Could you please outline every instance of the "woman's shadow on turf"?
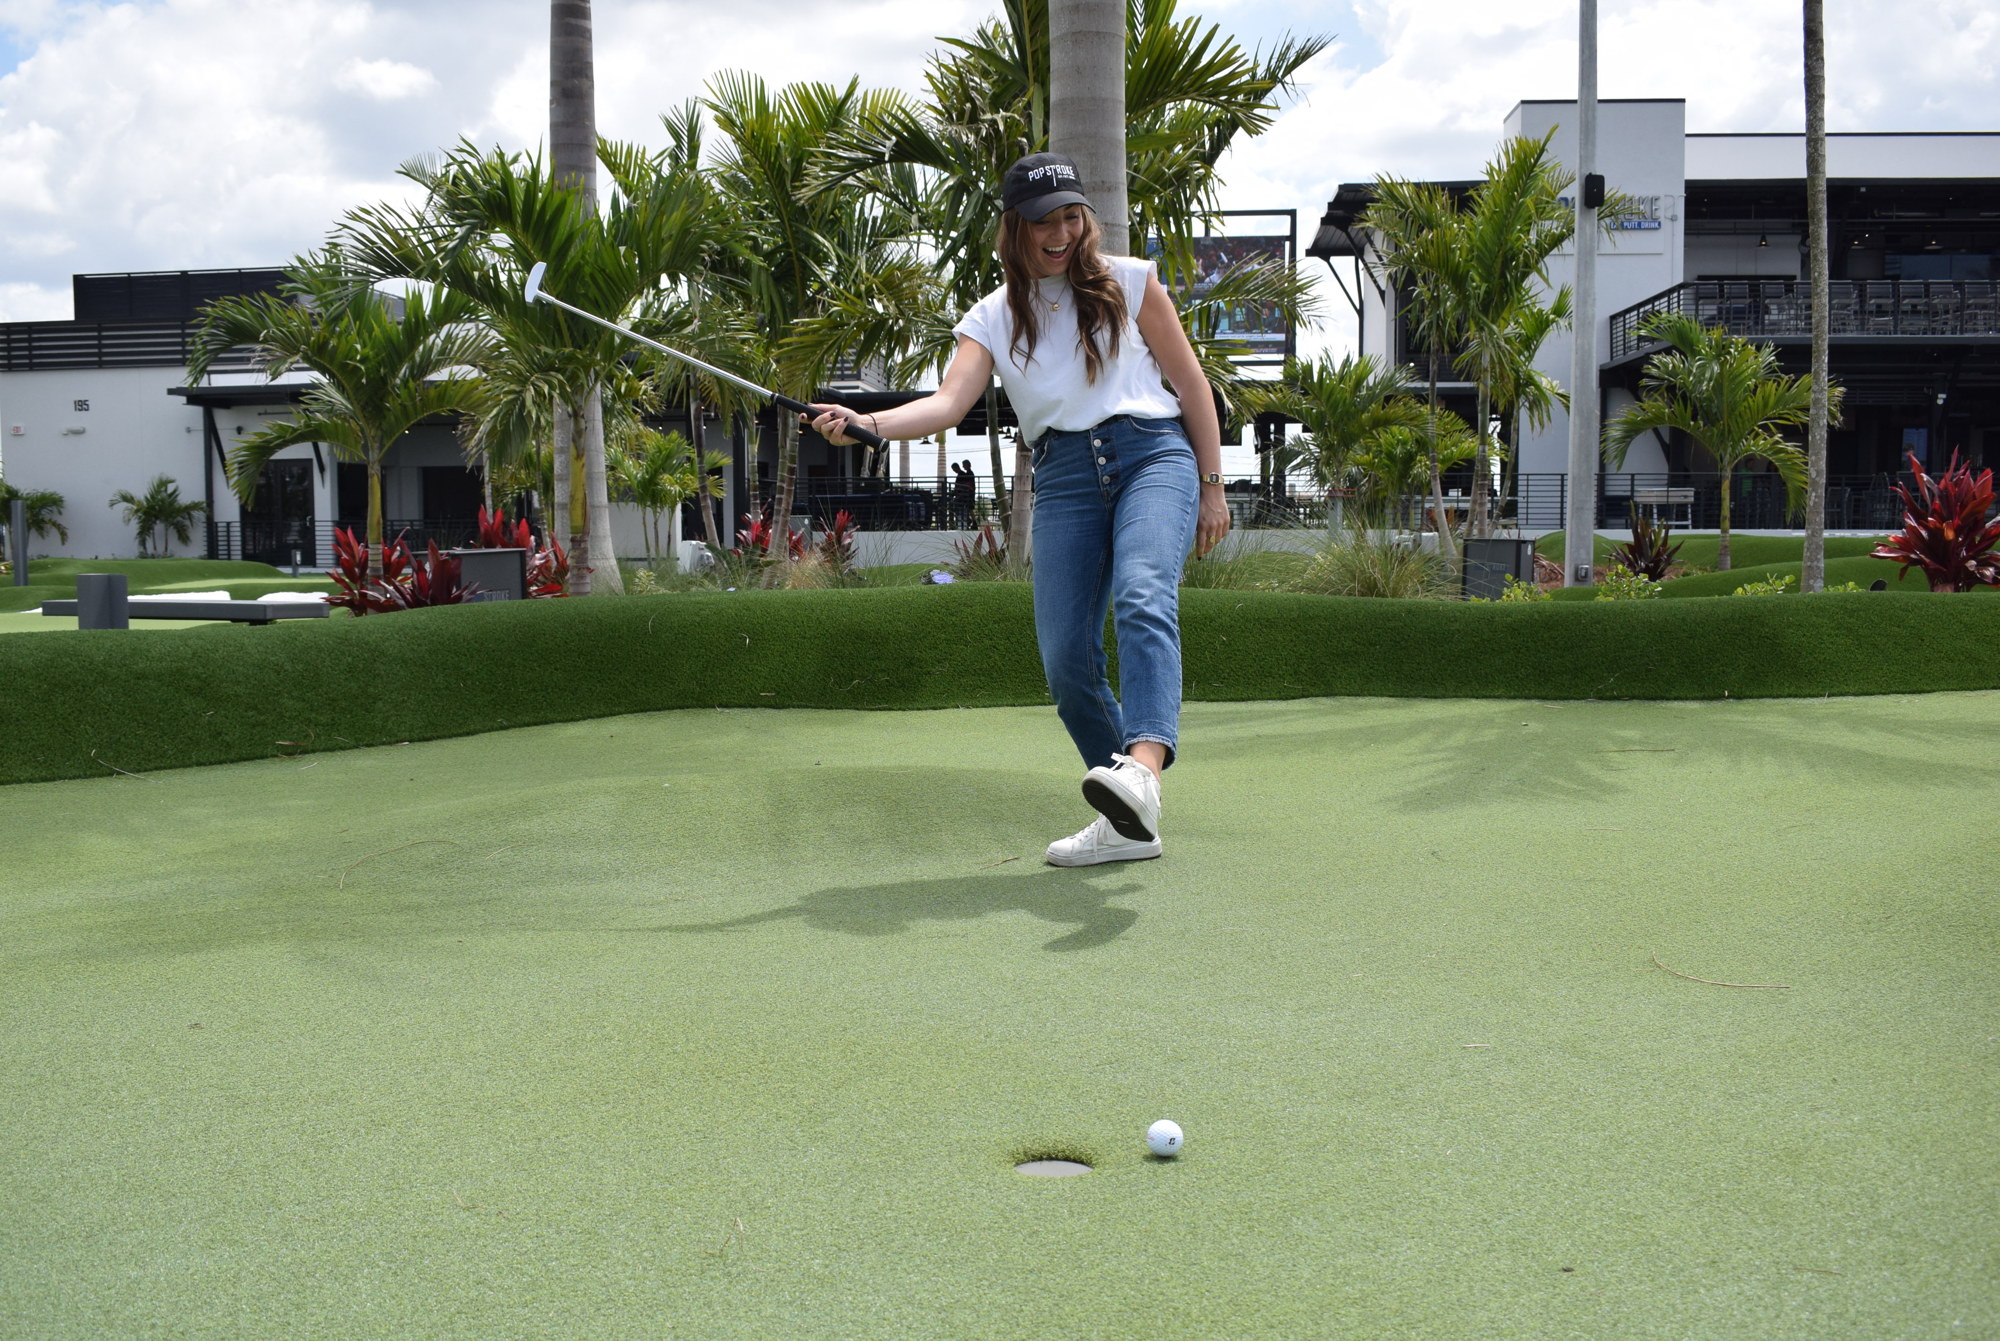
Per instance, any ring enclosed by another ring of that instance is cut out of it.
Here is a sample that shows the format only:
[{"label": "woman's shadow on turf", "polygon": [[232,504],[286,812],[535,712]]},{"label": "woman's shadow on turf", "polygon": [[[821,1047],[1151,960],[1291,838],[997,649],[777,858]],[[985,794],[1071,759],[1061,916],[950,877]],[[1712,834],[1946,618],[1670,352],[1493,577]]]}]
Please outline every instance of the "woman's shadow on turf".
[{"label": "woman's shadow on turf", "polygon": [[1138,921],[1139,912],[1109,905],[1109,901],[1141,889],[1135,882],[1101,889],[1088,885],[1091,874],[1069,870],[1047,870],[1026,876],[970,876],[824,889],[804,896],[791,906],[715,922],[664,925],[640,930],[692,934],[731,932],[779,922],[799,921],[815,929],[860,936],[883,936],[908,932],[923,921],[967,921],[1016,910],[1075,929],[1043,945],[1045,950],[1065,952],[1096,948],[1116,939]]}]

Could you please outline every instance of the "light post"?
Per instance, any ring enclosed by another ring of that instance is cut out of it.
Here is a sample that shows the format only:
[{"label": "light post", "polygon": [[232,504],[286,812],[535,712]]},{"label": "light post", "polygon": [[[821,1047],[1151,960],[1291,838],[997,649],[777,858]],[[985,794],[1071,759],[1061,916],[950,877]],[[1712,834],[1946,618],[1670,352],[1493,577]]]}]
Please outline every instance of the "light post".
[{"label": "light post", "polygon": [[1603,200],[1603,178],[1596,174],[1597,48],[1596,0],[1579,0],[1579,82],[1577,112],[1575,275],[1573,291],[1573,334],[1569,416],[1570,431],[1566,503],[1564,586],[1589,585],[1593,578],[1596,500],[1596,467],[1599,451],[1599,397],[1597,379],[1596,305],[1597,209]]}]

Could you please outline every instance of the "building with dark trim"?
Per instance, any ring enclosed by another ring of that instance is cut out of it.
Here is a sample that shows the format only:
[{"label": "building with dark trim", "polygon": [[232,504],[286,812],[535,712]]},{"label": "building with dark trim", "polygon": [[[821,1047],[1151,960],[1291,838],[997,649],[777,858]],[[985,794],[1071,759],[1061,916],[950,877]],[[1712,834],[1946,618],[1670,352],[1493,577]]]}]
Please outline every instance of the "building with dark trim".
[{"label": "building with dark trim", "polygon": [[[1829,434],[1829,526],[1868,529],[1885,523],[1877,503],[1911,451],[1928,466],[1941,467],[1954,451],[1976,462],[2000,465],[2000,133],[1833,134],[1828,137],[1831,375],[1846,391],[1846,413]],[[1809,369],[1811,295],[1807,284],[1805,159],[1803,134],[1688,134],[1682,100],[1607,100],[1599,104],[1599,168],[1610,187],[1636,199],[1639,215],[1603,241],[1598,272],[1598,395],[1606,420],[1634,399],[1647,357],[1661,347],[1642,332],[1647,315],[1672,310],[1770,344],[1786,372]],[[1420,358],[1384,276],[1379,241],[1364,223],[1371,187],[1350,183],[1330,203],[1310,253],[1333,262],[1358,311],[1363,351],[1415,364]],[[1712,525],[1716,480],[1704,451],[1676,437],[1636,443],[1623,472],[1603,478],[1601,520],[1615,525],[1628,514],[1632,492],[1672,487],[1680,521]],[[1516,449],[1520,507],[1535,511],[1534,524],[1561,525],[1561,505],[1549,503],[1567,468],[1568,416],[1560,410],[1548,426],[1504,425]],[[1574,162],[1576,103],[1534,101],[1518,104],[1505,120],[1504,135],[1534,137],[1552,131],[1556,157]],[[1536,366],[1568,387],[1572,338],[1563,331],[1546,343]],[[1771,506],[1743,525],[1782,524],[1782,493],[1751,480],[1746,492]],[[1469,421],[1474,416],[1472,386],[1452,379],[1444,392]],[[1574,255],[1565,249],[1550,265],[1553,284],[1573,281]],[[1475,183],[1444,183],[1458,193]]]}]

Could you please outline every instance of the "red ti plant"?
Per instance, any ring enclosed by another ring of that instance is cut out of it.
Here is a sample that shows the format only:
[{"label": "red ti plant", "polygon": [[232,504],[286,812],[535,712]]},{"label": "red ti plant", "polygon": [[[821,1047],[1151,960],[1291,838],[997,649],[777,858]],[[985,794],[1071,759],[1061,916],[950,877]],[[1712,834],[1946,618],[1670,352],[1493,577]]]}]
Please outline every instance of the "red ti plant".
[{"label": "red ti plant", "polygon": [[529,598],[564,597],[569,567],[568,559],[559,542],[551,535],[548,548],[537,547],[528,522],[523,518],[510,523],[503,508],[490,512],[482,506],[478,515],[478,538],[475,548],[519,548],[528,551],[526,594]]},{"label": "red ti plant", "polygon": [[568,557],[558,541],[551,535],[548,549],[531,550],[526,575],[527,595],[531,598],[551,598],[567,596],[566,583],[570,567]]},{"label": "red ti plant", "polygon": [[[737,534],[738,545],[731,553],[739,558],[760,556],[768,552],[772,528],[770,509],[768,507],[760,518],[745,512],[742,519],[744,526]],[[790,557],[795,560],[803,557],[805,552],[804,536],[801,532],[788,528],[788,541]]]},{"label": "red ti plant", "polygon": [[[465,603],[482,589],[462,581],[461,560],[453,556],[442,554],[434,541],[429,541],[426,561],[413,566],[406,581],[394,585],[386,584],[382,593],[390,609],[412,609]],[[399,541],[406,564],[408,560],[408,548]]]},{"label": "red ti plant", "polygon": [[358,615],[465,602],[480,589],[463,583],[458,559],[441,554],[434,541],[429,543],[426,563],[414,564],[409,547],[401,535],[383,546],[381,578],[371,578],[367,572],[369,547],[349,530],[337,528],[333,539],[337,566],[327,574],[340,591],[327,600]]},{"label": "red ti plant", "polygon": [[1871,551],[1871,557],[1900,562],[1899,580],[1912,564],[1923,569],[1933,592],[1964,592],[1981,585],[2000,585],[2000,518],[1988,517],[1995,501],[1991,468],[1975,476],[1968,465],[1962,465],[1955,450],[1944,475],[1929,477],[1912,452],[1909,459],[1916,486],[1916,496],[1899,483],[1895,488],[1905,507],[1904,526]]},{"label": "red ti plant", "polygon": [[475,547],[483,549],[510,548],[535,549],[531,528],[525,518],[510,523],[503,508],[490,512],[482,506],[478,514],[478,539]]},{"label": "red ti plant", "polygon": [[329,605],[348,609],[356,616],[403,608],[386,593],[408,582],[409,551],[401,536],[383,545],[382,560],[383,573],[378,580],[368,574],[369,546],[349,529],[336,528],[333,541],[337,568],[326,573],[338,589],[337,594],[328,598]]},{"label": "red ti plant", "polygon": [[844,575],[854,573],[858,562],[855,537],[857,528],[851,513],[842,509],[836,512],[832,526],[822,537],[817,548],[819,557],[835,572]]},{"label": "red ti plant", "polygon": [[1655,581],[1664,580],[1669,576],[1682,542],[1668,543],[1671,538],[1671,525],[1664,523],[1656,523],[1648,513],[1635,509],[1631,518],[1632,539],[1629,543],[1614,547],[1609,554],[1610,562],[1636,575]]}]

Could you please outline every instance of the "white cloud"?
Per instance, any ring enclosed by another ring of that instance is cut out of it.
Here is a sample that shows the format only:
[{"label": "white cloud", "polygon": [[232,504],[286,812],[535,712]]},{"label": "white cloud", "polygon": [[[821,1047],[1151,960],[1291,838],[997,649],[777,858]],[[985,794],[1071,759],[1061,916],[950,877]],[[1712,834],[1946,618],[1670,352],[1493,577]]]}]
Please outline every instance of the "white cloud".
[{"label": "white cloud", "polygon": [[[281,8],[262,0],[0,0],[0,24],[28,56],[0,80],[0,169],[11,207],[0,215],[0,321],[65,314],[70,272],[273,264],[317,243],[344,208],[407,193],[395,165],[460,138],[524,148],[540,145],[546,129],[548,6],[538,0],[290,0]],[[1183,0],[1183,9],[1270,32],[1341,30],[1340,44],[1318,58],[1301,81],[1301,101],[1225,163],[1231,206],[1298,208],[1306,231],[1338,184],[1390,171],[1413,176],[1472,176],[1496,146],[1506,112],[1518,99],[1572,97],[1576,78],[1574,0],[1359,0],[1352,13],[1260,0]],[[937,34],[965,33],[1000,6],[993,0],[631,0],[596,8],[598,110],[602,134],[656,143],[658,113],[694,95],[722,68],[754,69],[774,85],[803,78],[916,88]],[[1601,96],[1686,97],[1691,130],[1793,129],[1800,119],[1798,11],[1792,0],[1633,0],[1603,14]],[[1993,129],[2000,21],[1990,0],[1938,0],[1921,8],[1879,0],[1828,8],[1831,121],[1833,129]]]},{"label": "white cloud", "polygon": [[394,101],[429,92],[438,87],[438,81],[430,71],[404,62],[389,60],[357,60],[348,62],[334,78],[335,87],[382,101]]}]

